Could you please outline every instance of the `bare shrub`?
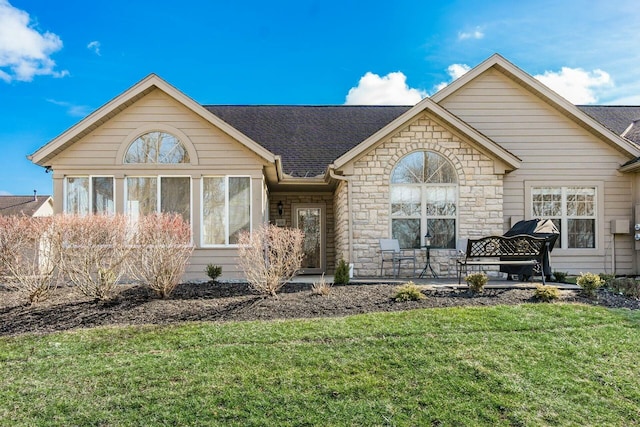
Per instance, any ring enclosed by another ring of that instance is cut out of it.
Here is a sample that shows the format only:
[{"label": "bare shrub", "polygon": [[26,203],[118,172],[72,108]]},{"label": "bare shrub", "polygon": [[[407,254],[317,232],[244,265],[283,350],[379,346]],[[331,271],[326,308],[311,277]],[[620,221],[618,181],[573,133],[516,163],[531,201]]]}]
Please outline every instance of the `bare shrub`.
[{"label": "bare shrub", "polygon": [[132,248],[128,240],[128,218],[122,215],[107,216],[103,215],[89,215],[85,216],[69,215],[56,216],[53,228],[58,237],[61,266],[65,276],[72,283],[86,296],[102,300],[106,300],[112,297],[117,283],[127,272],[128,260],[131,255]]},{"label": "bare shrub", "polygon": [[188,222],[184,221],[181,215],[173,214],[155,214],[139,217],[135,230],[133,241],[135,249],[131,265],[131,271],[134,277],[142,282],[163,298],[169,297],[179,283],[184,273],[193,249],[190,226]]},{"label": "bare shrub", "polygon": [[281,228],[267,223],[251,233],[247,232],[241,233],[238,240],[239,246],[238,250],[240,267],[244,270],[247,280],[252,288],[262,294],[276,296],[276,292],[296,274],[301,267],[304,254],[302,249],[303,233],[298,229]]},{"label": "bare shrub", "polygon": [[46,300],[58,286],[57,257],[56,244],[51,233],[52,218],[33,218],[25,216],[10,216],[8,217],[0,217],[0,276],[4,276],[9,287],[23,293],[30,304]]}]

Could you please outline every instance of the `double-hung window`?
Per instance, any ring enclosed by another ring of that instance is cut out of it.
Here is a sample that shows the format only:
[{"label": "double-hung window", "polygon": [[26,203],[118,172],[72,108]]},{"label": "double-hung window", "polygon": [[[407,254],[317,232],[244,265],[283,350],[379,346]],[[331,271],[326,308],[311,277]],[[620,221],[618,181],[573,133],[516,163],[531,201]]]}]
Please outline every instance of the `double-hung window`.
[{"label": "double-hung window", "polygon": [[560,232],[560,247],[564,249],[583,249],[596,248],[597,208],[597,188],[588,186],[564,186],[560,187],[548,186],[531,188],[532,216],[538,218],[551,219]]},{"label": "double-hung window", "polygon": [[213,176],[211,177],[202,177],[202,246],[229,245],[237,244],[240,233],[251,230],[251,186],[250,177],[240,176]]},{"label": "double-hung window", "polygon": [[90,213],[97,214],[112,214],[115,212],[114,193],[114,178],[109,176],[70,176],[65,178],[65,192],[64,209],[65,213],[82,215],[86,215]]},{"label": "double-hung window", "polygon": [[391,176],[390,196],[391,208],[391,234],[393,238],[398,239],[402,248],[417,248],[424,244],[424,235],[428,232],[431,236],[431,242],[434,247],[441,248],[455,248],[456,234],[457,200],[458,189],[457,182],[457,174],[452,164],[440,154],[428,151],[416,151],[402,158],[395,167]]}]

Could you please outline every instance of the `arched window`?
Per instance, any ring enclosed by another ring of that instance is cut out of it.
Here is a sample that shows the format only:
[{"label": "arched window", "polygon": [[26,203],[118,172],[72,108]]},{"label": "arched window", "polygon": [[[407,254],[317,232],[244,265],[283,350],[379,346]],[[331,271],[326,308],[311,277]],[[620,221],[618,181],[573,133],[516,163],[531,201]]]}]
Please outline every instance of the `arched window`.
[{"label": "arched window", "polygon": [[171,134],[163,132],[156,131],[143,134],[137,138],[129,147],[124,157],[124,164],[177,164],[190,162],[188,151],[178,138]]},{"label": "arched window", "polygon": [[457,197],[458,190],[456,170],[450,162],[442,156],[434,152],[426,151],[417,151],[407,155],[400,160],[392,172],[390,193],[392,237],[399,240],[401,248],[418,248],[424,244],[424,237],[427,232],[431,235],[431,245],[436,248],[455,248],[456,236]]}]

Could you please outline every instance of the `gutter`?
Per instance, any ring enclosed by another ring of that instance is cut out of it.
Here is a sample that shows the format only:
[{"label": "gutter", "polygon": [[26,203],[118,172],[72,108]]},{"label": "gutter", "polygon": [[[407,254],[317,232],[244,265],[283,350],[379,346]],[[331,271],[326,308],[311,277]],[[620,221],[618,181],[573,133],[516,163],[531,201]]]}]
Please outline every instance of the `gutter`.
[{"label": "gutter", "polygon": [[345,182],[347,186],[347,197],[348,231],[347,235],[348,239],[348,263],[353,263],[353,226],[352,203],[352,189],[351,178],[335,174],[333,165],[331,165],[328,170],[330,177],[337,180]]},{"label": "gutter", "polygon": [[636,158],[636,159],[630,161],[621,166],[618,170],[620,172],[624,173],[633,172],[637,172],[640,167],[640,158]]}]

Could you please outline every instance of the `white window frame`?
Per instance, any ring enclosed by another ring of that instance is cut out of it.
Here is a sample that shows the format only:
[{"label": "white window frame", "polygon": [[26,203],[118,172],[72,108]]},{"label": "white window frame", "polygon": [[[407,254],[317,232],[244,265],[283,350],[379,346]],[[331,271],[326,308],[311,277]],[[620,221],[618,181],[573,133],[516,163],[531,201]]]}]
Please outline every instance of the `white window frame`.
[{"label": "white window frame", "polygon": [[[420,189],[420,214],[415,216],[393,216],[391,206],[394,202],[390,201],[390,236],[392,236],[393,230],[393,220],[414,219],[420,220],[420,247],[425,246],[425,239],[424,237],[427,232],[429,222],[442,219],[451,219],[455,221],[454,234],[454,239],[457,239],[458,234],[459,196],[459,188],[458,184],[449,183],[445,184],[435,184],[423,183],[421,184],[391,184],[391,186],[398,186],[415,187]],[[439,187],[444,188],[452,188],[455,193],[455,201],[456,211],[455,215],[428,215],[427,210],[427,194],[429,190],[434,189]],[[442,248],[445,249],[456,249],[455,248]]]},{"label": "white window frame", "polygon": [[[399,219],[420,219],[420,247],[425,247],[425,234],[427,233],[429,221],[443,219],[450,219],[454,220],[454,242],[457,242],[459,231],[459,216],[460,206],[459,177],[455,177],[458,179],[455,183],[394,183],[390,181],[397,166],[408,156],[416,152],[428,152],[433,153],[441,157],[453,167],[450,161],[442,154],[432,150],[421,149],[406,154],[401,158],[398,161],[394,166],[389,177],[389,236],[393,236],[393,221]],[[392,201],[391,191],[394,186],[398,186],[415,187],[420,189],[420,216],[393,216]],[[445,188],[452,188],[455,193],[455,215],[436,215],[438,216],[427,215],[427,192],[438,187]],[[455,244],[453,248],[440,248],[443,249],[455,249]]]},{"label": "white window frame", "polygon": [[[533,211],[533,188],[562,188],[562,204],[561,233],[558,243],[554,249],[552,254],[563,255],[604,255],[604,182],[600,181],[525,181],[525,212],[529,219],[535,219]],[[571,187],[584,188],[595,188],[595,223],[594,238],[595,248],[568,248],[568,232],[567,219],[571,219],[566,215],[566,189]]]},{"label": "white window frame", "polygon": [[[159,130],[154,130],[152,131],[145,132],[139,135],[129,144],[124,153],[123,160],[123,165],[182,165],[191,163],[189,151],[187,147],[178,136],[173,133],[167,131]],[[174,162],[160,162],[156,161],[134,162],[127,162],[126,160],[127,156],[135,143],[141,138],[152,133],[156,133],[166,135],[173,138],[176,142],[173,148],[174,149],[179,146],[183,148],[185,153],[190,158],[186,161]]]},{"label": "white window frame", "polygon": [[189,178],[189,192],[190,190],[189,207],[190,215],[189,220],[193,232],[193,178],[188,175],[139,175],[133,174],[125,176],[124,183],[124,202],[125,204],[124,211],[126,215],[130,216],[128,200],[128,178],[149,178],[157,180],[156,193],[156,213],[162,213],[161,208],[161,178]]},{"label": "white window frame", "polygon": [[[172,170],[190,165],[195,166],[199,164],[197,152],[189,137],[185,133],[178,129],[165,123],[152,123],[143,125],[133,130],[122,140],[116,156],[116,166],[121,166],[128,169],[130,168],[137,171],[144,170],[146,174],[155,174],[159,170]],[[189,154],[190,162],[186,163],[124,163],[125,156],[133,142],[143,135],[151,132],[162,132],[171,134],[178,138],[185,147]]]},{"label": "white window frame", "polygon": [[[235,244],[229,244],[229,227],[230,223],[229,218],[229,178],[249,178],[249,231],[253,232],[253,211],[254,207],[253,198],[253,178],[249,175],[204,175],[201,177],[200,194],[200,247],[205,248],[236,248],[241,245]],[[205,243],[204,238],[205,229],[204,206],[204,180],[208,178],[224,178],[225,182],[225,244],[213,244]]]},{"label": "white window frame", "polygon": [[[117,199],[115,176],[111,175],[88,175],[79,174],[75,175],[65,175],[63,182],[63,209],[64,213],[69,213],[67,209],[68,205],[68,178],[87,178],[89,182],[88,195],[88,215],[96,214],[93,210],[93,178],[111,178],[113,187],[113,211],[105,214],[108,215],[114,215],[117,211],[116,201]],[[101,215],[106,213],[97,213]]]}]

